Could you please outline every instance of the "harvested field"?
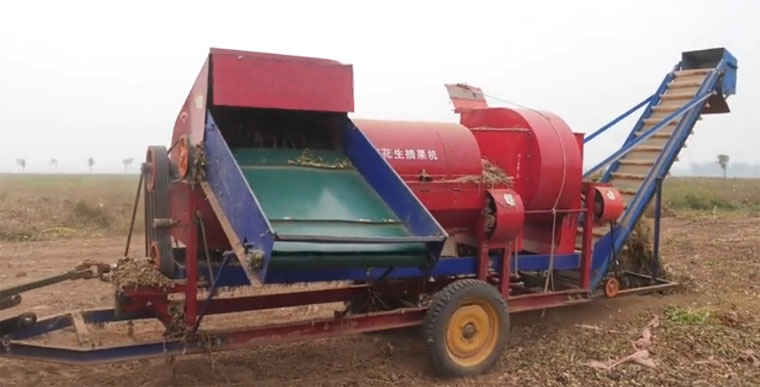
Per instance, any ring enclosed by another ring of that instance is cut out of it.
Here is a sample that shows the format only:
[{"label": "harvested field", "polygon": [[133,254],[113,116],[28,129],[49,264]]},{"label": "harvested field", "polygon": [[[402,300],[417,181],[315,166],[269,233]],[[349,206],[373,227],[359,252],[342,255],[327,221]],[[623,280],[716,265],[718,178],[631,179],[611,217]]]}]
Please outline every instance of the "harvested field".
[{"label": "harvested field", "polygon": [[[126,235],[138,180],[138,175],[36,175],[0,174],[0,226],[0,241],[29,241],[52,240],[67,238]],[[135,228],[139,230],[143,228],[141,219]],[[138,214],[143,213],[140,207]]]},{"label": "harvested field", "polygon": [[[609,299],[581,306],[513,316],[511,337],[504,357],[490,373],[469,379],[449,380],[435,378],[426,357],[425,346],[417,329],[303,342],[180,358],[171,363],[163,359],[90,367],[75,367],[0,359],[0,385],[99,385],[140,386],[185,385],[252,385],[263,386],[308,385],[342,386],[387,385],[457,385],[620,386],[653,385],[755,386],[760,384],[760,233],[760,214],[754,210],[760,203],[760,182],[751,180],[675,179],[666,181],[665,202],[675,215],[663,219],[662,255],[666,269],[685,287],[666,295],[633,296]],[[0,264],[0,284],[4,287],[66,271],[85,259],[115,263],[122,253],[136,180],[135,176],[18,176],[0,176]],[[21,306],[0,313],[3,318],[19,310],[30,310],[41,316],[113,304],[112,285],[95,280],[76,280],[27,293]],[[228,318],[210,318],[207,322],[216,328],[315,317],[330,314],[330,305],[247,313],[236,320]],[[136,339],[152,338],[162,329],[156,321],[128,326],[124,324],[92,329],[92,338],[95,343],[130,342],[130,330]],[[76,209],[79,200],[109,221],[105,227],[99,215],[78,217]],[[703,196],[705,191],[713,207],[692,206],[688,195]],[[612,366],[614,362],[645,349],[649,360],[634,359]],[[73,335],[44,337],[47,343],[71,344]],[[57,233],[45,231],[56,226],[74,231]],[[737,190],[735,195],[726,192],[726,187]],[[132,243],[141,244],[141,235]]]}]

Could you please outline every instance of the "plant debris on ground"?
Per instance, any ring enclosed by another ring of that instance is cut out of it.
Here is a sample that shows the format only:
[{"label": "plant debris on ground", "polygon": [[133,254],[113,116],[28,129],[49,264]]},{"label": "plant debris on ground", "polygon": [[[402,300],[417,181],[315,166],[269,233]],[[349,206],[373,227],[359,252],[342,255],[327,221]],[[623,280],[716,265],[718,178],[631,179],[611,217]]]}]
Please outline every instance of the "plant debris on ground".
[{"label": "plant debris on ground", "polygon": [[[663,218],[662,261],[680,284],[686,276],[694,284],[669,294],[638,295],[596,300],[589,304],[547,310],[545,314],[528,312],[512,315],[509,342],[501,360],[487,374],[448,381],[435,377],[428,360],[425,345],[417,330],[304,341],[215,353],[213,366],[206,355],[185,356],[176,360],[176,385],[250,385],[252,380],[260,386],[303,385],[370,386],[406,385],[433,386],[444,384],[455,386],[495,385],[547,386],[760,386],[760,224],[760,217],[740,210],[689,212],[676,208],[679,217]],[[59,178],[55,176],[0,175],[0,217],[9,221],[0,225],[1,253],[5,267],[0,281],[21,282],[72,267],[85,257],[120,256],[123,252],[123,235],[127,229],[137,176],[86,176]],[[44,385],[67,386],[86,380],[92,385],[159,386],[171,383],[162,359],[80,367],[0,359],[0,373],[6,386]],[[57,314],[61,311],[108,307],[113,301],[112,285],[94,281],[74,281],[24,294],[23,308],[43,316]],[[314,308],[264,310],[242,315],[215,315],[204,318],[212,330],[330,316],[332,308],[322,305]],[[738,197],[760,203],[758,180],[667,178],[665,200],[678,189],[687,193],[700,186],[729,198],[732,188],[724,193],[726,185],[736,188]],[[112,222],[109,229],[92,237],[94,228],[70,222],[76,202],[80,199],[95,207],[101,199]],[[8,242],[4,235],[40,235],[40,231],[64,226],[75,230],[72,235],[45,242]],[[609,370],[583,365],[596,360],[606,365],[636,353],[647,340],[652,343],[647,349],[656,369],[629,360]],[[136,339],[159,340],[164,327],[155,321],[134,321]],[[109,324],[97,328],[99,337],[118,342],[126,338],[124,329]],[[50,345],[70,345],[69,338],[50,334],[40,339]],[[657,316],[660,324],[645,334],[644,329]],[[11,309],[3,311],[10,315],[19,311]],[[54,186],[40,184],[49,180]],[[202,344],[208,339],[196,338]]]},{"label": "plant debris on ground", "polygon": [[176,285],[177,281],[168,278],[156,268],[154,263],[148,258],[140,258],[124,257],[118,260],[116,267],[113,271],[112,279],[114,284],[120,292],[127,288],[142,287],[158,287],[163,289],[167,289]]},{"label": "plant debris on ground", "polygon": [[446,182],[483,184],[490,186],[503,185],[509,187],[513,187],[513,178],[507,175],[505,171],[489,161],[485,159],[482,159],[482,173],[480,176],[472,175],[464,176],[446,181]]},{"label": "plant debris on ground", "polygon": [[506,174],[504,170],[487,160],[482,158],[483,176],[482,180],[484,184],[493,185],[502,184],[510,187],[513,185],[513,179]]},{"label": "plant debris on ground", "polygon": [[297,158],[288,162],[288,163],[293,165],[313,167],[317,168],[336,169],[352,169],[354,168],[351,162],[346,157],[340,156],[332,160],[328,160],[324,157],[316,154],[309,149],[305,149],[301,155]]}]

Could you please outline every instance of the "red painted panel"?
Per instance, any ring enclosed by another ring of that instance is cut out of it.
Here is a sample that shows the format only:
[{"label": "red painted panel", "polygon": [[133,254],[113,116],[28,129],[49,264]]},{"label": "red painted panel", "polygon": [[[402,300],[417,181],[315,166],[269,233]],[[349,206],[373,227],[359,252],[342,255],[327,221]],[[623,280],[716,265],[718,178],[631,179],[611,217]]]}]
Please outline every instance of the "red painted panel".
[{"label": "red painted panel", "polygon": [[400,175],[405,179],[417,180],[422,172],[436,180],[441,178],[450,179],[469,175],[480,176],[482,171],[480,151],[477,143],[471,132],[464,126],[453,123],[397,121],[365,120],[353,120],[354,124],[367,135],[373,144]]},{"label": "red painted panel", "polygon": [[478,142],[484,158],[503,169],[505,173],[513,179],[513,183],[512,187],[520,194],[523,201],[527,200],[525,195],[529,193],[528,186],[534,177],[529,173],[531,169],[527,168],[533,156],[527,150],[527,145],[531,133],[526,129],[516,128],[492,129],[494,128],[473,128],[472,131]]},{"label": "red painted panel", "polygon": [[480,185],[470,184],[435,182],[407,182],[410,187],[424,205],[444,228],[451,234],[474,229],[476,223],[484,206],[484,191]]},{"label": "red painted panel", "polygon": [[[522,249],[535,253],[548,254],[552,251],[552,243],[554,244],[554,250],[555,254],[564,254],[574,252],[577,233],[578,221],[578,212],[558,212],[556,215],[556,222],[553,226],[553,216],[549,210],[545,213],[534,213],[526,215],[525,227],[523,232]],[[554,237],[552,242],[552,228],[554,231]]]},{"label": "red painted panel", "polygon": [[491,196],[495,204],[496,210],[496,227],[489,239],[489,242],[509,242],[515,239],[523,229],[525,213],[524,207],[521,199],[517,192],[511,189],[489,189],[488,192]]},{"label": "red painted panel", "polygon": [[212,49],[210,55],[211,63],[212,101],[214,105],[318,111],[343,112],[353,112],[353,77],[352,66],[333,61],[322,59],[216,49]]},{"label": "red painted panel", "polygon": [[594,186],[595,192],[595,204],[602,207],[594,211],[596,214],[595,221],[598,223],[605,223],[617,220],[622,214],[624,210],[624,203],[620,191],[613,187],[599,186]]},{"label": "red painted panel", "polygon": [[575,132],[573,133],[578,143],[578,145],[580,152],[581,160],[583,160],[584,152],[584,139],[585,135],[586,134],[582,133]]},{"label": "red painted panel", "polygon": [[475,87],[464,84],[446,84],[445,86],[452,102],[455,108],[454,112],[459,113],[470,110],[487,108],[488,106],[483,93],[480,88]]},{"label": "red painted panel", "polygon": [[[201,69],[175,121],[172,139],[172,144],[176,144],[181,136],[188,134],[193,145],[200,144],[203,138],[205,123],[207,96],[208,72],[209,62],[207,60]],[[170,156],[173,160],[177,160],[177,152],[175,146]]]},{"label": "red painted panel", "polygon": [[371,142],[404,180],[441,225],[450,233],[455,233],[459,230],[471,230],[479,218],[484,205],[484,187],[471,178],[482,176],[482,162],[478,145],[469,129],[454,123],[389,121],[371,120],[353,120],[354,124],[368,136]]},{"label": "red painted panel", "polygon": [[174,182],[169,185],[170,199],[170,217],[181,222],[171,229],[172,237],[186,245],[189,233],[195,232],[196,226],[194,219],[194,215],[190,213],[190,201],[194,200],[198,209],[202,215],[209,249],[229,249],[230,245],[208,201],[200,188],[193,189],[188,182]]},{"label": "red painted panel", "polygon": [[[551,209],[556,205],[557,209],[576,208],[581,187],[582,171],[581,153],[574,135],[568,126],[556,115],[537,111],[500,108],[489,108],[464,112],[461,117],[462,124],[473,129],[484,156],[509,173],[520,170],[519,182],[515,187],[525,202],[526,209]],[[527,130],[525,143],[512,143],[515,133],[523,132]],[[508,159],[501,153],[510,148],[521,156]],[[498,162],[508,163],[503,165]]]},{"label": "red painted panel", "polygon": [[509,312],[514,313],[543,309],[581,304],[589,302],[591,299],[585,296],[586,291],[582,289],[574,290],[552,292],[513,296],[508,298]]}]

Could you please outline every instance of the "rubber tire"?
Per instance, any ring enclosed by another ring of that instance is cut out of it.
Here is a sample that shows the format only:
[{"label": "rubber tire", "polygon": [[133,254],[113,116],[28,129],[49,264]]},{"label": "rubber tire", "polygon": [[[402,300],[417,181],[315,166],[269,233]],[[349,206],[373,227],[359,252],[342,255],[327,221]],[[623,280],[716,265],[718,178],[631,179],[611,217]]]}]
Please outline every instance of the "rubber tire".
[{"label": "rubber tire", "polygon": [[[434,370],[438,375],[446,377],[465,377],[484,373],[492,367],[500,358],[505,348],[510,326],[509,315],[506,302],[497,289],[484,281],[475,279],[465,279],[456,281],[448,285],[435,294],[423,323],[423,333]],[[460,366],[450,358],[446,342],[446,331],[449,320],[456,310],[462,305],[464,301],[473,298],[478,298],[487,302],[496,310],[500,321],[499,334],[496,345],[492,353],[483,361],[475,366],[467,367]]]}]

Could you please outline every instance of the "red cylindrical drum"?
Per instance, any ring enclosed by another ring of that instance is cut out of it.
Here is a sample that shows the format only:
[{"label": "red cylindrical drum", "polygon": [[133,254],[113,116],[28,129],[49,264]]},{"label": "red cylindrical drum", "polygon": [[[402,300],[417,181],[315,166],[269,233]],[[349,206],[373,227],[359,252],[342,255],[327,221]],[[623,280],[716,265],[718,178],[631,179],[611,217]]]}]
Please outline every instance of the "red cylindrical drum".
[{"label": "red cylindrical drum", "polygon": [[622,196],[617,188],[602,186],[595,186],[595,209],[594,220],[599,223],[615,221],[620,217],[624,210],[624,204]]},{"label": "red cylindrical drum", "polygon": [[498,108],[470,110],[462,114],[461,122],[473,131],[480,146],[483,157],[505,170],[507,174],[513,177],[516,189],[524,200],[526,209],[535,210],[556,208],[561,209],[575,208],[578,204],[582,177],[581,149],[575,136],[566,123],[554,114],[529,110]]},{"label": "red cylindrical drum", "polygon": [[412,122],[404,121],[353,120],[354,124],[369,137],[373,144],[390,163],[402,177],[412,176],[416,178],[424,171],[426,175],[434,179],[450,179],[470,175],[480,175],[482,170],[480,152],[478,145],[470,130],[463,126],[455,123]]},{"label": "red cylindrical drum", "polygon": [[445,229],[451,233],[455,233],[460,230],[473,230],[485,205],[483,185],[478,183],[482,175],[482,162],[479,148],[471,131],[464,126],[454,123],[408,122],[397,121],[354,120],[354,124],[368,136],[372,143],[410,187],[425,206]]},{"label": "red cylindrical drum", "polygon": [[488,193],[493,204],[493,211],[495,218],[494,224],[488,236],[490,242],[508,242],[514,240],[522,230],[524,225],[525,210],[520,196],[513,189],[489,189]]}]

